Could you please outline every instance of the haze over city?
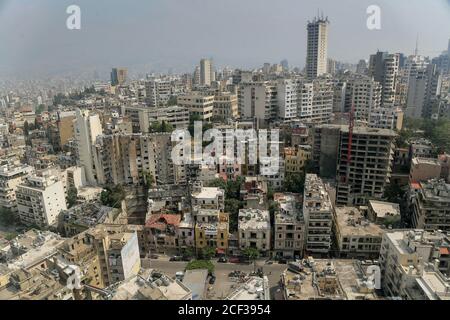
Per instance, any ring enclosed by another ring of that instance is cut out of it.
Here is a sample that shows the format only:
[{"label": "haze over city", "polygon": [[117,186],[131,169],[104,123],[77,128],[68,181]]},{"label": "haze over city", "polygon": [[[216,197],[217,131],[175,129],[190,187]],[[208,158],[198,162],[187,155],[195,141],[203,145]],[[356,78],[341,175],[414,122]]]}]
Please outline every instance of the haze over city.
[{"label": "haze over city", "polygon": [[[172,0],[130,1],[105,0],[93,1],[81,0],[77,1],[27,0],[14,1],[0,0],[0,77],[10,75],[22,77],[97,70],[104,79],[112,66],[123,65],[132,70],[163,72],[190,72],[201,56],[212,57],[217,67],[255,68],[266,62],[276,63],[286,58],[292,66],[305,66],[306,22],[320,11],[329,18],[331,25],[329,37],[329,57],[339,61],[355,63],[360,59],[367,59],[376,49],[413,54],[417,36],[419,36],[419,53],[426,55],[437,55],[446,47],[450,28],[450,2],[446,0],[424,1],[420,0],[376,1],[370,0],[316,1],[282,0],[278,1],[258,0],[245,0],[214,1],[198,0],[176,1]],[[82,30],[69,30],[65,27],[66,9],[71,4],[79,5],[82,13]],[[381,30],[369,31],[366,26],[366,9],[371,3],[381,7]]]}]

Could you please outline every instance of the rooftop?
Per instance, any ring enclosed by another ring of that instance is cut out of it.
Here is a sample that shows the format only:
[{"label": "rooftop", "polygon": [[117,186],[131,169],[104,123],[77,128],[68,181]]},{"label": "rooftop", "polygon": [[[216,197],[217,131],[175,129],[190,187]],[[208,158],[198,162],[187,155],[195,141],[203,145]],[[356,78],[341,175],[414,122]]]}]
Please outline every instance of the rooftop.
[{"label": "rooftop", "polygon": [[374,200],[369,200],[369,205],[373,210],[376,214],[378,218],[382,218],[386,216],[387,215],[400,215],[400,208],[399,204]]},{"label": "rooftop", "polygon": [[285,223],[304,222],[302,210],[302,202],[303,200],[300,194],[290,193],[274,193],[274,201],[278,203],[280,209],[276,215],[275,223],[280,224]]},{"label": "rooftop", "polygon": [[187,270],[184,275],[183,281],[182,283],[188,288],[192,291],[192,300],[202,300],[204,296],[206,288],[206,282],[208,275],[208,270],[204,269],[196,269],[194,270]]},{"label": "rooftop", "polygon": [[249,279],[244,283],[237,288],[226,297],[226,300],[270,300],[270,296],[269,285],[267,276],[262,277],[264,278],[254,276]]},{"label": "rooftop", "polygon": [[340,232],[343,236],[347,235],[352,236],[382,236],[383,231],[379,226],[371,222],[365,218],[361,213],[358,208],[354,207],[335,207],[336,217],[336,221],[339,227]]},{"label": "rooftop", "polygon": [[270,218],[269,211],[265,210],[255,209],[239,209],[239,230],[265,230],[270,229]]},{"label": "rooftop", "polygon": [[33,229],[18,236],[10,242],[9,248],[4,248],[2,253],[6,261],[7,267],[13,270],[17,270],[23,268],[27,268],[39,263],[57,252],[56,248],[65,241],[58,235],[48,231],[40,231]]},{"label": "rooftop", "polygon": [[341,300],[350,300],[377,299],[376,295],[366,284],[367,279],[364,267],[354,260],[346,260],[336,259],[332,260],[308,258],[294,263],[290,263],[288,268],[281,275],[285,297],[289,300],[320,300],[324,299]]},{"label": "rooftop", "polygon": [[149,270],[142,269],[138,275],[120,283],[119,285],[116,284],[112,286],[113,293],[112,296],[112,300],[187,300],[191,298],[191,291],[182,283],[177,280],[172,279],[161,271],[149,269]]}]

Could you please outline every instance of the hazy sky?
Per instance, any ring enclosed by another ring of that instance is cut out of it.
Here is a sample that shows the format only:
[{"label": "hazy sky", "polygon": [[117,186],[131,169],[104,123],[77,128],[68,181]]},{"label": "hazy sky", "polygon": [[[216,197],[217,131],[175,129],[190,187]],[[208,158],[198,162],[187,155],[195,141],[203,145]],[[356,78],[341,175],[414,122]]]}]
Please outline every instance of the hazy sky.
[{"label": "hazy sky", "polygon": [[[175,71],[190,71],[201,57],[212,57],[218,67],[229,65],[233,67],[255,67],[267,62],[275,63],[287,58],[291,66],[304,66],[306,46],[306,22],[317,14],[319,8],[330,18],[329,57],[348,62],[356,62],[379,49],[384,51],[412,53],[419,33],[419,51],[425,55],[436,56],[447,47],[450,36],[450,0],[205,0],[0,0],[0,74],[37,74],[47,72],[67,72],[75,70],[99,70],[103,77],[111,66],[127,66],[131,68],[143,68],[143,72],[154,71],[166,71],[171,67]],[[72,4],[80,5],[82,13],[81,30],[67,30],[66,25],[66,7]],[[378,31],[369,31],[366,26],[366,8],[372,4],[380,5],[382,29]]]}]

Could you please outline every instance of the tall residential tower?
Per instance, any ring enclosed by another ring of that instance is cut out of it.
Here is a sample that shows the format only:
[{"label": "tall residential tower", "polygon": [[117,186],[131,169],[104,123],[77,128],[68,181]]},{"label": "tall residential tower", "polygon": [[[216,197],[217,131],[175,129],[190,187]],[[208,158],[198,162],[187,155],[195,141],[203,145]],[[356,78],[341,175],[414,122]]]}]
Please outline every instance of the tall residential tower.
[{"label": "tall residential tower", "polygon": [[328,31],[328,27],[329,23],[328,18],[319,17],[319,16],[314,18],[314,20],[308,23],[307,28],[308,33],[307,40],[307,48],[306,71],[308,78],[313,79],[327,72],[327,53]]}]

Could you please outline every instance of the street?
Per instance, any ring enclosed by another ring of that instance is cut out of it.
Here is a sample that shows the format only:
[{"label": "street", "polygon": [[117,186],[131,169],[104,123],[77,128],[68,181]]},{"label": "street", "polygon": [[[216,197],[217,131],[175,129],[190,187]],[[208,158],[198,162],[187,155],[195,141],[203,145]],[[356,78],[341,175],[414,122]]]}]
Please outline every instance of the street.
[{"label": "street", "polygon": [[[254,268],[254,264],[219,263],[215,260],[212,260],[215,266],[215,272],[216,280],[214,285],[210,285],[211,290],[209,290],[208,299],[222,299],[230,293],[236,285],[237,283],[230,280],[228,276],[229,273],[236,270],[248,273],[253,272]],[[262,267],[264,274],[268,277],[271,294],[272,297],[274,293],[278,288],[281,273],[287,268],[287,265],[283,264],[274,263],[270,265],[267,264],[263,261],[256,261],[256,268]],[[150,259],[149,264],[146,264],[146,267],[158,269],[172,277],[179,271],[184,271],[186,266],[187,262],[182,262],[168,261],[165,257],[158,259]]]}]

